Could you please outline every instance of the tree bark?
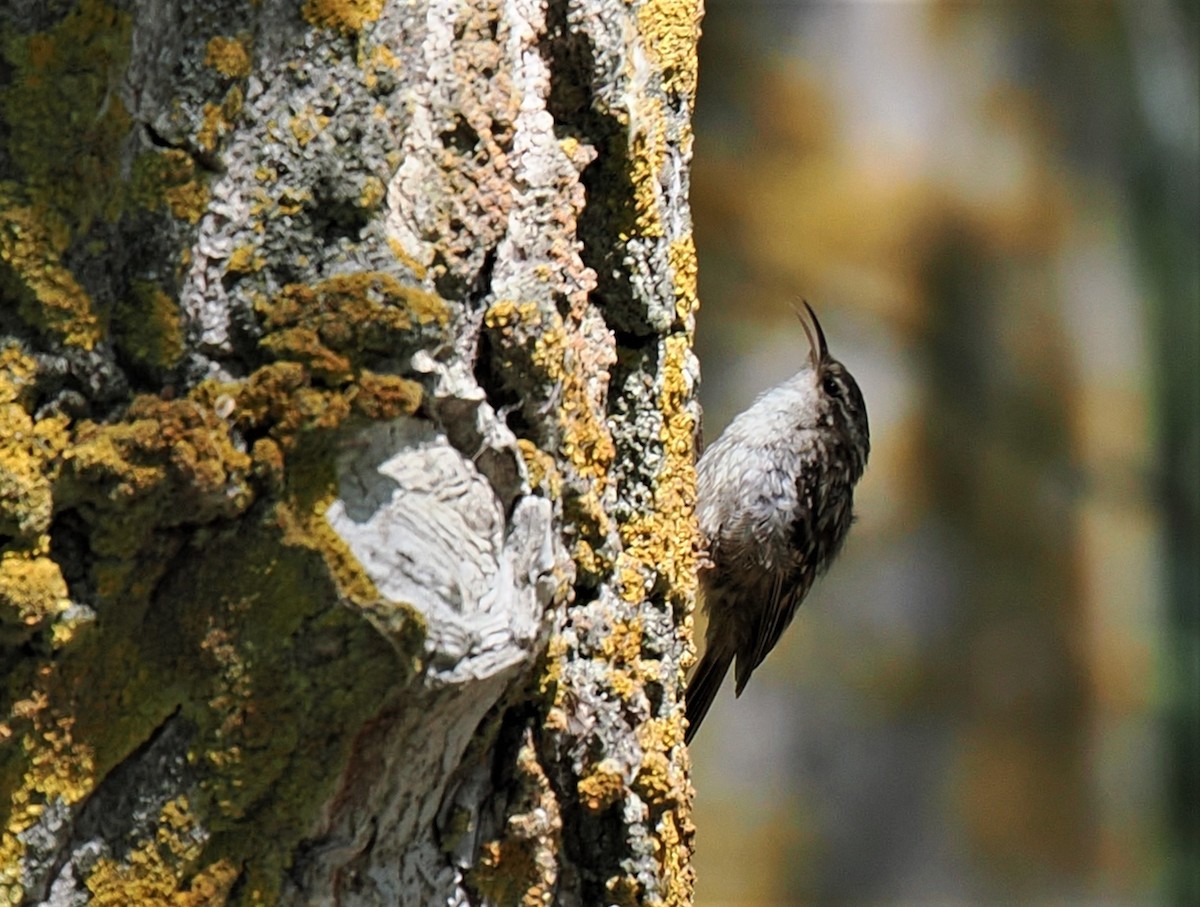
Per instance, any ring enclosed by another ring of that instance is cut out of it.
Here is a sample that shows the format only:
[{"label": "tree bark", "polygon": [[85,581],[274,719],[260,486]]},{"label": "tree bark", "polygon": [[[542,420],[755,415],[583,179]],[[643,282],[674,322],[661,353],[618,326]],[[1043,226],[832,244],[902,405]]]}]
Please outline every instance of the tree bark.
[{"label": "tree bark", "polygon": [[691,901],[691,820],[679,681],[690,657],[696,558],[693,495],[695,263],[687,196],[700,0],[330,0],[17,2],[0,9],[0,764],[0,904],[685,904]]}]

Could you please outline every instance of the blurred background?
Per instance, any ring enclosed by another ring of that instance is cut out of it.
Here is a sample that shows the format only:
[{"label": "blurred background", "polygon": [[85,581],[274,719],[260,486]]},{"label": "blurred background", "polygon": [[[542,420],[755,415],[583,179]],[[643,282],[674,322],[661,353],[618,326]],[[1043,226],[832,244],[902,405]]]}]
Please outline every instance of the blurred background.
[{"label": "blurred background", "polygon": [[697,834],[698,905],[1200,904],[1200,647],[1200,434],[1200,83],[1196,2],[943,2],[707,0],[696,125],[693,200],[703,306],[698,324],[706,437],[711,441],[757,393],[797,370],[808,348],[789,306],[805,297],[815,306],[833,350],[859,379],[869,407],[874,452],[858,496],[860,519],[839,562],[808,598],[791,629],[738,701],[724,689],[693,749]]}]

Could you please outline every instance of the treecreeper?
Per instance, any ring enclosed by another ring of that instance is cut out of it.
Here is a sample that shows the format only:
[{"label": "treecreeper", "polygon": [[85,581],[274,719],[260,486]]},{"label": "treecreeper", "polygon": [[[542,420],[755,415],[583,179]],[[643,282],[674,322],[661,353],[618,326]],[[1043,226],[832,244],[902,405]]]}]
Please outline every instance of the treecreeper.
[{"label": "treecreeper", "polygon": [[704,607],[709,617],[705,652],[686,690],[687,743],[692,741],[731,664],[735,663],[735,694],[740,695],[753,672],[777,643],[817,577],[827,570],[841,549],[854,518],[852,493],[867,464],[870,448],[867,411],[860,388],[845,366],[830,355],[822,327],[808,303],[798,313],[810,347],[808,362],[797,374],[759,396],[752,406],[733,420],[717,441],[705,450],[698,463],[697,517],[708,555],[700,574]]}]

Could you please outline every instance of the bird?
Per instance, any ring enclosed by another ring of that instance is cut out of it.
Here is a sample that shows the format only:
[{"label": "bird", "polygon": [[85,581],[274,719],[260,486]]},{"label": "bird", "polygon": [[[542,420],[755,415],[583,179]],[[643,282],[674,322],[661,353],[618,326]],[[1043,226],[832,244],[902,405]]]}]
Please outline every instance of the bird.
[{"label": "bird", "polygon": [[853,492],[865,470],[870,451],[869,424],[863,393],[846,367],[830,355],[822,327],[809,303],[795,310],[810,346],[806,363],[795,375],[760,395],[750,407],[735,418],[716,441],[705,449],[697,464],[697,518],[705,552],[699,575],[703,606],[709,618],[705,651],[685,691],[687,727],[684,741],[690,744],[708,711],[731,665],[735,663],[735,694],[740,696],[753,672],[775,646],[818,576],[826,571],[841,549],[854,518]]}]

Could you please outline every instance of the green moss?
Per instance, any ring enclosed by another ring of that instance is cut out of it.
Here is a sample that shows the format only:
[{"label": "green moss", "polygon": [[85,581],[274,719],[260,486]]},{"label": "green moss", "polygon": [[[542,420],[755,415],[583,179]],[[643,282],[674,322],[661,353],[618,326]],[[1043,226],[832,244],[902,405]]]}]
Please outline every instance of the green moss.
[{"label": "green moss", "polygon": [[157,285],[148,281],[134,281],[128,298],[118,302],[113,313],[113,330],[115,343],[123,353],[140,366],[160,373],[177,365],[184,353],[184,330],[177,302]]},{"label": "green moss", "polygon": [[294,514],[267,507],[258,516],[190,548],[184,567],[164,584],[161,599],[173,606],[152,611],[145,636],[158,641],[154,659],[187,671],[206,693],[189,698],[186,715],[200,727],[193,754],[209,776],[191,803],[202,825],[214,834],[204,858],[228,857],[245,867],[247,889],[257,889],[272,901],[294,845],[304,837],[322,803],[330,796],[359,728],[378,709],[391,686],[415,669],[415,660],[399,658],[393,646],[352,610],[336,605],[340,591],[327,568],[322,539],[297,527]]},{"label": "green moss", "polygon": [[117,600],[99,602],[106,619],[55,661],[10,677],[26,695],[2,732],[25,745],[0,748],[0,790],[19,803],[0,849],[15,867],[20,852],[15,833],[30,825],[50,797],[76,802],[177,710],[196,728],[189,756],[202,782],[188,793],[187,822],[212,835],[180,864],[154,848],[168,838],[174,820],[166,815],[151,837],[127,842],[132,852],[145,851],[146,861],[109,861],[94,884],[115,898],[149,885],[162,895],[203,867],[227,861],[242,868],[245,886],[273,902],[292,850],[311,828],[317,810],[331,796],[359,729],[380,707],[389,689],[416,670],[424,636],[417,620],[402,654],[354,610],[336,603],[344,596],[328,567],[324,540],[295,514],[312,510],[303,499],[292,504],[263,506],[230,525],[193,536],[173,568],[138,590],[128,583]]},{"label": "green moss", "polygon": [[120,173],[122,144],[132,125],[121,99],[121,80],[128,56],[130,16],[99,0],[82,0],[74,10],[46,32],[23,35],[0,31],[0,53],[12,74],[0,91],[0,123],[4,124],[5,150],[18,182],[0,185],[0,294],[16,300],[18,314],[29,324],[65,343],[90,350],[102,337],[106,328],[90,297],[63,262],[65,251],[99,219],[116,220],[124,201]]},{"label": "green moss", "polygon": [[0,90],[0,117],[8,129],[7,150],[32,203],[42,216],[50,214],[61,219],[70,235],[81,235],[97,217],[112,220],[120,213],[121,194],[112,188],[119,185],[121,146],[132,125],[121,99],[121,80],[128,61],[131,16],[102,0],[81,0],[76,8],[48,31],[26,35],[3,35],[2,53],[14,72],[8,86]]},{"label": "green moss", "polygon": [[[190,758],[204,781],[189,794],[188,818],[213,836],[206,846],[190,856],[177,879],[173,863],[151,859],[167,828],[129,846],[146,852],[152,877],[112,860],[95,884],[115,897],[142,884],[168,885],[225,858],[243,869],[246,886],[273,902],[291,852],[311,827],[317,809],[331,795],[360,727],[379,709],[388,690],[418,670],[425,625],[409,608],[384,603],[322,517],[336,484],[327,457],[294,453],[277,503],[262,503],[233,522],[213,521],[187,536],[158,529],[132,557],[102,559],[96,567],[97,607],[104,619],[50,662],[27,660],[6,677],[8,701],[26,697],[0,732],[25,744],[0,749],[0,790],[20,801],[0,850],[15,866],[21,852],[15,834],[35,820],[46,800],[58,796],[75,803],[178,709],[196,728]],[[112,440],[106,469],[136,482],[127,434]],[[386,610],[394,631],[386,638],[372,625]],[[359,609],[338,602],[369,602]]]}]

